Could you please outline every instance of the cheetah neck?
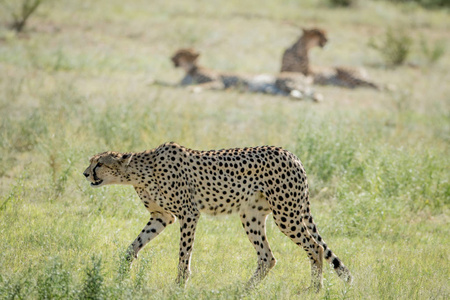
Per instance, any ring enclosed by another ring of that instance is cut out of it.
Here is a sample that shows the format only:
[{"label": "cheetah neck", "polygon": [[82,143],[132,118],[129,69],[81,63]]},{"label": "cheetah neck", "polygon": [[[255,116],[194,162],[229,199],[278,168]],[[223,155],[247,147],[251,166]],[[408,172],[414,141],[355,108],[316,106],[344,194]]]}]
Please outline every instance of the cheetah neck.
[{"label": "cheetah neck", "polygon": [[192,65],[185,69],[187,74],[192,75],[190,76],[194,76],[198,74],[200,67],[194,64],[192,64]]},{"label": "cheetah neck", "polygon": [[198,66],[194,63],[196,62],[182,62],[181,61],[180,66],[186,73],[190,75],[194,75],[197,71],[198,70]]},{"label": "cheetah neck", "polygon": [[145,152],[132,153],[132,156],[125,167],[125,172],[123,177],[124,183],[130,185],[135,186],[145,186],[148,180],[153,174],[154,150],[144,151]]},{"label": "cheetah neck", "polygon": [[301,66],[301,71],[299,71],[305,75],[309,75],[313,73],[310,67],[309,60],[309,50],[310,48],[307,41],[303,35],[292,47],[292,49],[298,61]]}]

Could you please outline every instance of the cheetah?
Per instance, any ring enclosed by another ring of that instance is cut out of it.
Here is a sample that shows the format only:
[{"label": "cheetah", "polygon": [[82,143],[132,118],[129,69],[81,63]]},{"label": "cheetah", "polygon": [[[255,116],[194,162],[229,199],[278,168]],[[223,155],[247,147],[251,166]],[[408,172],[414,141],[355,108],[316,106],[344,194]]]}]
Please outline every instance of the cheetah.
[{"label": "cheetah", "polygon": [[233,88],[241,91],[277,95],[288,96],[300,99],[307,98],[317,102],[323,99],[322,95],[314,91],[311,86],[312,82],[312,78],[299,73],[293,73],[287,72],[275,76],[267,74],[253,75],[246,75],[233,73],[219,72],[207,69],[197,64],[197,60],[200,55],[199,51],[189,48],[183,48],[176,51],[171,59],[175,67],[184,69],[186,74],[179,84],[182,86],[191,86],[191,90],[195,92],[199,92],[206,89],[212,89],[219,90]]},{"label": "cheetah", "polygon": [[90,158],[90,164],[83,173],[93,188],[113,184],[132,185],[146,208],[150,214],[150,219],[138,236],[129,247],[128,258],[131,264],[143,247],[177,219],[180,226],[180,240],[178,274],[176,282],[182,285],[186,284],[190,274],[190,264],[196,226],[201,213],[216,215],[238,213],[248,238],[256,251],[258,257],[256,270],[245,286],[252,288],[261,281],[276,264],[276,260],[270,248],[266,234],[266,218],[271,212],[278,228],[295,243],[306,251],[311,264],[311,287],[318,291],[322,285],[322,274],[323,258],[332,265],[338,276],[346,282],[351,283],[352,277],[349,270],[327,245],[320,235],[313,219],[310,209],[308,185],[305,170],[300,160],[293,154],[279,147],[267,146],[204,151],[192,150],[171,142],[153,149],[136,153],[103,152]]},{"label": "cheetah", "polygon": [[380,89],[378,85],[368,80],[365,70],[346,67],[337,67],[331,68],[311,66],[309,60],[309,50],[315,47],[324,47],[328,41],[326,32],[322,29],[316,28],[310,29],[303,29],[303,35],[292,46],[284,51],[282,59],[281,72],[298,72],[314,78],[314,84],[323,85],[334,85],[348,88],[365,87],[372,88],[377,90]]}]

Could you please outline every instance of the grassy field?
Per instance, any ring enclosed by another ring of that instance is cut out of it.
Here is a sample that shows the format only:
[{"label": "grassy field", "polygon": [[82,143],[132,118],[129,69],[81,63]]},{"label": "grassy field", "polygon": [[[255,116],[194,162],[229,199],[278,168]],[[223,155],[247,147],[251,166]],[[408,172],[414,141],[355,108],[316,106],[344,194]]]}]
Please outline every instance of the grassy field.
[{"label": "grassy field", "polygon": [[[11,13],[0,10],[0,299],[250,299],[450,299],[450,229],[449,222],[450,182],[450,20],[448,11],[426,10],[414,5],[393,5],[383,1],[362,1],[354,8],[332,8],[324,1],[166,1],[104,1],[62,1],[45,2],[31,18],[24,33],[17,34],[6,27]],[[256,268],[256,256],[236,216],[214,218],[203,215],[198,227],[192,261],[192,276],[185,290],[175,285],[178,251],[179,229],[177,224],[170,226],[144,249],[129,272],[123,263],[122,254],[150,217],[131,187],[111,186],[92,190],[82,174],[91,155],[108,150],[137,151],[153,148],[167,141],[174,141],[191,148],[203,150],[271,144],[284,147],[300,157],[310,178],[312,211],[323,238],[354,274],[354,285],[346,286],[326,265],[323,290],[318,294],[306,292],[310,279],[309,263],[305,253],[280,232],[270,216],[268,220],[268,236],[278,264],[255,291],[243,295],[241,288]],[[375,81],[396,87],[393,91],[349,90],[332,87],[316,87],[326,99],[320,104],[265,95],[212,91],[194,94],[182,89],[148,85],[152,78],[175,83],[184,75],[170,64],[169,57],[179,47],[194,47],[202,52],[201,63],[211,68],[252,73],[275,73],[279,70],[282,51],[300,35],[300,27],[320,26],[328,30],[330,41],[325,49],[312,51],[312,61],[319,65],[363,66]],[[380,55],[368,46],[370,39],[382,37],[388,27],[406,32],[414,40],[407,64],[394,68],[385,67]],[[447,50],[437,62],[430,63],[420,47],[421,40],[431,45],[443,44]]]}]

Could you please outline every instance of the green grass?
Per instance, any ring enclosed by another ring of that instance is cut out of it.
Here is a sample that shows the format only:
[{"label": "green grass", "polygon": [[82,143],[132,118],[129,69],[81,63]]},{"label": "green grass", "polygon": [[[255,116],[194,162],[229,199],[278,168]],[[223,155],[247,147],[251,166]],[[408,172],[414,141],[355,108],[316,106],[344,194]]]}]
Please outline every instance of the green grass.
[{"label": "green grass", "polygon": [[[1,24],[0,36],[0,299],[233,299],[242,297],[242,287],[256,267],[256,256],[236,216],[214,218],[202,215],[198,228],[192,261],[192,276],[185,290],[175,286],[179,233],[177,224],[171,225],[144,249],[129,272],[123,261],[123,253],[150,217],[131,187],[115,186],[92,189],[82,175],[91,155],[107,150],[141,151],[171,140],[195,149],[213,149],[271,144],[289,149],[300,157],[308,173],[312,210],[322,235],[329,245],[351,270],[355,278],[353,286],[344,285],[328,266],[325,270],[323,291],[316,295],[304,291],[310,282],[309,264],[305,253],[280,232],[269,216],[268,236],[278,264],[255,291],[244,296],[249,299],[446,299],[450,298],[449,273],[450,131],[450,56],[446,51],[436,64],[423,63],[421,41],[425,36],[429,45],[442,44],[443,49],[450,49],[448,12],[377,1],[360,1],[354,9],[330,8],[325,1],[274,1],[258,1],[212,3],[207,1],[137,1],[127,4],[121,1],[53,1],[45,3],[31,19],[24,33],[17,35]],[[282,51],[296,39],[301,27],[309,27],[319,25],[329,30],[330,44],[324,50],[314,49],[312,59],[320,65],[343,65],[364,66],[378,83],[395,85],[394,91],[347,90],[331,87],[316,87],[325,97],[324,103],[300,102],[278,97],[230,92],[189,93],[185,90],[147,85],[154,78],[174,82],[182,77],[181,71],[173,69],[168,58],[178,47],[193,46],[202,52],[201,62],[208,67],[224,70],[274,73],[278,71]],[[415,42],[410,58],[415,67],[401,66],[394,70],[384,69],[379,57],[366,45],[371,38],[383,33],[387,23],[409,28]],[[0,20],[7,20],[5,12],[0,10]]]}]

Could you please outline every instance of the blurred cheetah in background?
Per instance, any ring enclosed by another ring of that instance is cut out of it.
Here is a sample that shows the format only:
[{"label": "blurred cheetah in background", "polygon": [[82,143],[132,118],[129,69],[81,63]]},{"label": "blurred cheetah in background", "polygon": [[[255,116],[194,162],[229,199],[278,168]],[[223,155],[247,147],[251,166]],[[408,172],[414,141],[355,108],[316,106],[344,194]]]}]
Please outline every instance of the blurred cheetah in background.
[{"label": "blurred cheetah in background", "polygon": [[375,89],[379,89],[378,85],[368,80],[367,75],[364,70],[357,69],[346,67],[337,67],[331,68],[310,66],[308,51],[311,49],[318,46],[322,48],[325,46],[328,41],[325,30],[314,28],[312,29],[303,29],[303,35],[289,48],[285,50],[282,59],[281,72],[298,72],[303,74],[306,76],[313,76],[314,80],[314,84],[325,85],[335,85],[350,88],[363,87],[367,87]]},{"label": "blurred cheetah in background", "polygon": [[198,92],[205,89],[224,89],[233,88],[242,91],[288,96],[295,98],[309,98],[315,101],[321,101],[323,97],[311,88],[312,78],[298,73],[283,73],[276,76],[266,74],[256,75],[247,75],[228,72],[219,72],[202,67],[196,63],[200,53],[193,49],[183,49],[176,50],[171,59],[175,67],[182,68],[186,73],[183,79],[181,80],[180,85],[192,85],[191,91]]}]

